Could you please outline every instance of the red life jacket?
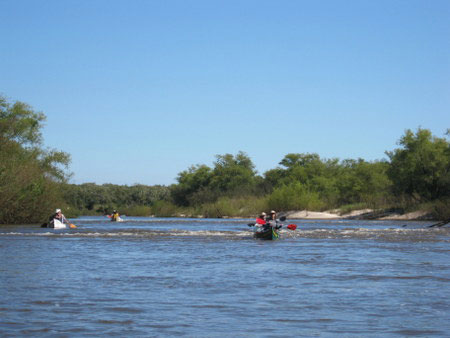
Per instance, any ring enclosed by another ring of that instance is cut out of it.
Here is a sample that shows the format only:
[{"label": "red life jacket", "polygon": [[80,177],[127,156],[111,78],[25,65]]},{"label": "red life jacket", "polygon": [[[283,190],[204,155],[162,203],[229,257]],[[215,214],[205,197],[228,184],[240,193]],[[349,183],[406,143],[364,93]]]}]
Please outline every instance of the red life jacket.
[{"label": "red life jacket", "polygon": [[258,217],[256,220],[256,223],[262,225],[266,224],[266,221],[265,220]]}]

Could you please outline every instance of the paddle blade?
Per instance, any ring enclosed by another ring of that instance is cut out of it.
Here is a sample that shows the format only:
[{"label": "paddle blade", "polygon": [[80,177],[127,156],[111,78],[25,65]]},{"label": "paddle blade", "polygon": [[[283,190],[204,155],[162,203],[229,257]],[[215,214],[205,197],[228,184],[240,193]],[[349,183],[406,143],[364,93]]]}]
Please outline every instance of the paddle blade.
[{"label": "paddle blade", "polygon": [[298,225],[292,224],[290,224],[286,227],[291,230],[296,230],[297,226]]},{"label": "paddle blade", "polygon": [[69,227],[72,229],[78,228],[73,224],[69,224]]}]

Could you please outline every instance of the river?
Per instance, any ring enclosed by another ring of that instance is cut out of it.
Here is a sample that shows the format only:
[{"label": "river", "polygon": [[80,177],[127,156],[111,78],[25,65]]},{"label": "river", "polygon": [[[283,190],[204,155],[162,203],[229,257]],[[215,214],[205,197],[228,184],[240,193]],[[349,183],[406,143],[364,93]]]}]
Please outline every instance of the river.
[{"label": "river", "polygon": [[79,228],[58,230],[40,228],[36,225],[0,226],[0,337],[29,336],[62,337],[107,336],[146,337],[176,336],[199,337],[402,337],[408,336],[441,337],[450,336],[450,231],[449,227],[427,228],[430,222],[311,220],[288,220],[299,227],[294,231],[283,229],[279,241],[265,241],[253,239],[248,219],[191,219],[126,217],[124,222],[114,223],[100,217],[83,217],[71,220]]}]

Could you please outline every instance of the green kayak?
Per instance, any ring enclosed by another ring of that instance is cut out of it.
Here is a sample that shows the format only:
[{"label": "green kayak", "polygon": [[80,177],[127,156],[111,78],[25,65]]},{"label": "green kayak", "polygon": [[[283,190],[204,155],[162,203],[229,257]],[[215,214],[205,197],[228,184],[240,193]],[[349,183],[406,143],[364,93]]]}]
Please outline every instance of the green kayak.
[{"label": "green kayak", "polygon": [[279,234],[277,229],[275,229],[275,227],[266,225],[261,228],[256,230],[254,233],[254,238],[265,240],[275,240],[279,238]]}]

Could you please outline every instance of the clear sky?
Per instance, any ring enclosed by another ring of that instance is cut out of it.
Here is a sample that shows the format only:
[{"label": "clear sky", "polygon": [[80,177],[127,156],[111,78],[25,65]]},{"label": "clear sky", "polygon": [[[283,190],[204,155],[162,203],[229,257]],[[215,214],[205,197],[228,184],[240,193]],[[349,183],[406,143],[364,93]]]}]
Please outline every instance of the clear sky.
[{"label": "clear sky", "polygon": [[450,0],[425,0],[265,1],[163,0],[159,1],[69,0],[0,0],[0,93],[10,99],[24,101],[48,116],[44,135],[45,145],[72,154],[73,183],[158,184],[174,184],[178,173],[194,164],[212,165],[217,154],[247,152],[260,173],[274,168],[287,153],[317,153],[324,158],[361,158],[372,160],[385,158],[384,151],[394,149],[406,129],[427,128],[441,138],[450,124]]}]

